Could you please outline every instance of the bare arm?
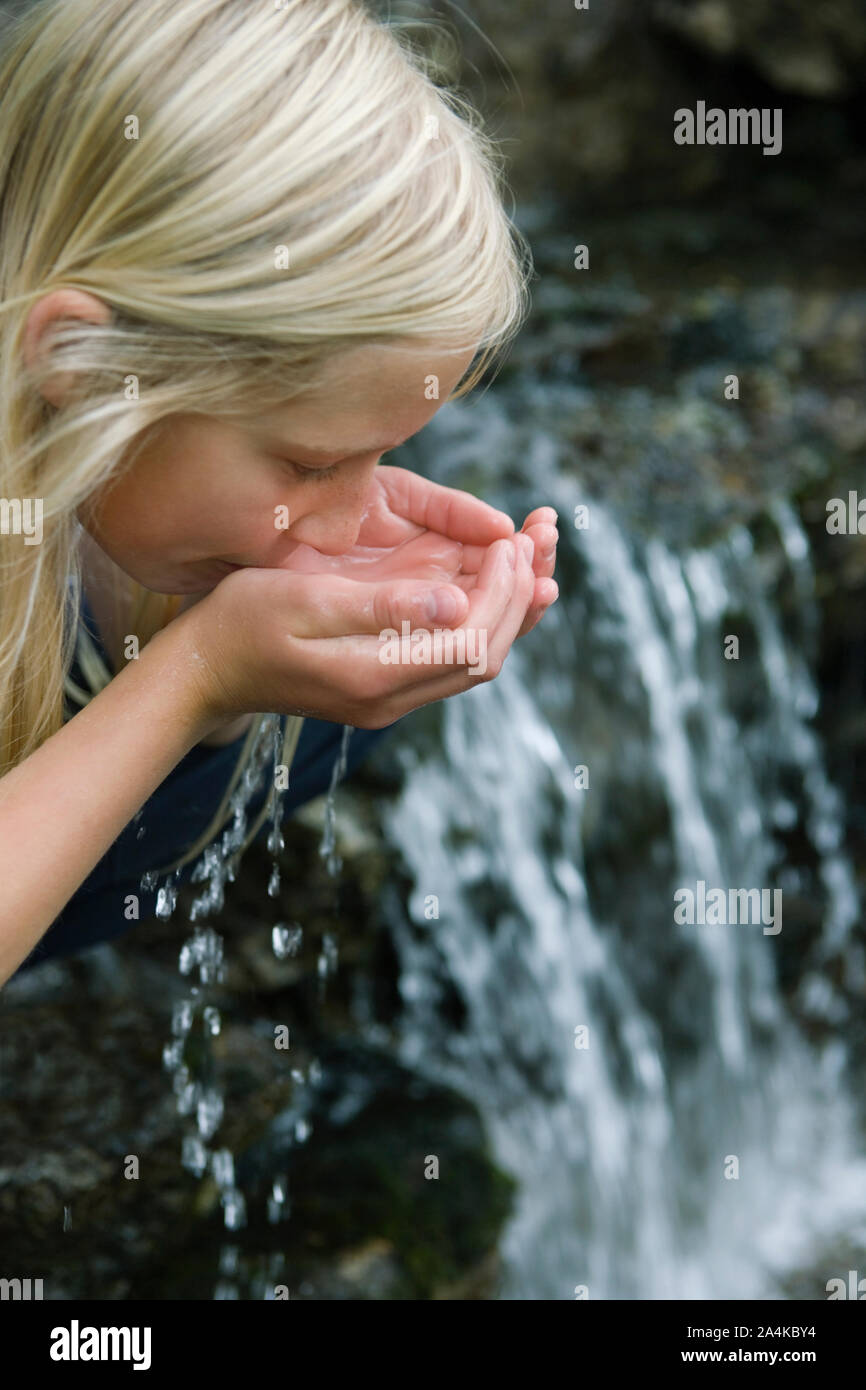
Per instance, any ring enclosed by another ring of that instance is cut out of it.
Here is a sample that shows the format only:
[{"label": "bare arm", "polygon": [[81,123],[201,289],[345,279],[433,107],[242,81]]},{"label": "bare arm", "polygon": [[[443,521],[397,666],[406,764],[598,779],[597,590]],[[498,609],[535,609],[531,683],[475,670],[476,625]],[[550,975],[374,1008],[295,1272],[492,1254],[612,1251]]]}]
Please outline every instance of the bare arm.
[{"label": "bare arm", "polygon": [[[255,717],[248,713],[226,721],[220,721],[200,742],[205,746],[224,746],[238,739],[247,732]],[[185,595],[178,609],[177,616],[191,608],[207,595],[203,593]]]},{"label": "bare arm", "polygon": [[0,985],[4,984],[24,960],[129,821],[185,754],[215,726],[200,695],[193,651],[182,622],[160,631],[111,683],[28,758],[0,780]]}]

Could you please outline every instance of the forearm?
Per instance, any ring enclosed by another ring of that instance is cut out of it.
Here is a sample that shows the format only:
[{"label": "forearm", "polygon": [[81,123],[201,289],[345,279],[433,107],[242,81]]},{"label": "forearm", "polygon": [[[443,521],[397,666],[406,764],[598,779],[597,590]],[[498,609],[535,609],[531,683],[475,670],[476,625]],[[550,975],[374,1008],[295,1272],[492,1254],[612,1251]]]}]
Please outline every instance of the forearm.
[{"label": "forearm", "polygon": [[91,702],[18,766],[0,780],[0,986],[8,980],[137,811],[187,752],[215,727],[205,712],[185,635],[173,625],[156,636]]}]

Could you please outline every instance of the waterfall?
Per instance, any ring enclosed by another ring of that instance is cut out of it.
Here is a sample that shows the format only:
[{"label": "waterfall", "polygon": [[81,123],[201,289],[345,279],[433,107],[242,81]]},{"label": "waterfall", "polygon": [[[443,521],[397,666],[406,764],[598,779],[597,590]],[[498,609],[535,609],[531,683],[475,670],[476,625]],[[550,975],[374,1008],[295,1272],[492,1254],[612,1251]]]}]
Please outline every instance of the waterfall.
[{"label": "waterfall", "polygon": [[[743,525],[709,548],[677,550],[626,531],[610,508],[590,500],[588,528],[569,530],[575,501],[586,502],[548,435],[532,432],[520,442],[533,500],[557,506],[560,518],[560,600],[535,632],[515,646],[497,680],[432,708],[412,739],[394,745],[405,775],[402,792],[383,812],[387,837],[415,883],[407,916],[392,916],[403,1004],[399,1049],[406,1063],[470,1096],[482,1113],[496,1161],[520,1182],[504,1244],[500,1297],[512,1299],[631,1298],[783,1298],[781,1280],[843,1230],[863,1232],[862,1191],[866,1168],[843,1079],[845,1045],[831,1029],[823,1046],[806,1040],[802,1017],[842,1022],[845,1002],[821,968],[833,955],[849,984],[864,980],[862,950],[850,935],[859,911],[853,876],[842,849],[842,806],[826,774],[811,720],[818,700],[805,652],[815,627],[807,540],[788,504],[774,504],[775,539],[760,553]],[[783,836],[796,824],[809,839],[823,902],[823,930],[814,942],[766,933],[759,923],[679,925],[674,920],[674,890],[688,884],[797,892],[804,869],[787,861]],[[455,410],[436,432],[457,477],[473,441]],[[498,408],[487,402],[483,438],[499,464],[519,449]],[[787,630],[770,597],[775,583],[797,595],[800,632]],[[780,985],[780,968],[793,960],[802,975],[792,999]],[[740,633],[740,657],[725,658],[725,636]],[[589,786],[577,786],[576,767],[586,767]]]}]

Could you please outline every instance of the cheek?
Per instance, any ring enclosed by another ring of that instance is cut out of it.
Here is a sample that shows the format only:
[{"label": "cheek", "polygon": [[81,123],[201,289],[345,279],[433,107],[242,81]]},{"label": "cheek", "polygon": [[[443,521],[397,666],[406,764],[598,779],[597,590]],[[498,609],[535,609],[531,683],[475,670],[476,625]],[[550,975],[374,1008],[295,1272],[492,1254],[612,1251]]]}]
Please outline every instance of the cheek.
[{"label": "cheek", "polygon": [[82,522],[108,551],[115,548],[138,549],[147,539],[147,512],[143,505],[138,486],[126,477],[116,482],[104,485],[83,504],[78,513]]},{"label": "cheek", "polygon": [[243,512],[248,524],[263,538],[282,535],[304,515],[316,508],[316,498],[314,489],[289,476],[285,469],[275,466],[244,499]]},{"label": "cheek", "polygon": [[158,487],[133,474],[106,487],[79,512],[81,519],[105,550],[119,563],[140,561],[148,563],[195,556],[197,540],[202,539],[207,548],[207,525],[201,500],[182,493],[172,496],[164,486]]},{"label": "cheek", "polygon": [[190,500],[185,512],[184,528],[187,545],[197,545],[201,554],[263,558],[279,551],[287,535],[303,514],[311,509],[310,489],[301,489],[287,481],[277,464],[270,467],[254,464],[245,469],[241,466],[214,480],[214,484],[194,500]]}]

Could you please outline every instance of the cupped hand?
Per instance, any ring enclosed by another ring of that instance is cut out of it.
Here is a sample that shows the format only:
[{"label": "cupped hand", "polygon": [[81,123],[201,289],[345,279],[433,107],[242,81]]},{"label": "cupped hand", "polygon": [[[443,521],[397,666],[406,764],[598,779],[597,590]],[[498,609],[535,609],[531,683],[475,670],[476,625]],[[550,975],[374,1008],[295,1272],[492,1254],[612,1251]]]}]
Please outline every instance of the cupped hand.
[{"label": "cupped hand", "polygon": [[[301,573],[328,573],[366,582],[401,578],[455,585],[468,595],[475,587],[490,545],[515,534],[514,522],[504,513],[463,491],[438,485],[412,471],[382,464],[376,470],[357,540],[351,549],[339,555],[325,555],[307,545],[298,545],[279,567]],[[531,511],[521,529],[533,543],[534,592],[517,636],[530,631],[558,595],[558,586],[552,578],[558,537],[556,512],[548,506]]]},{"label": "cupped hand", "polygon": [[449,644],[427,651],[386,655],[382,637],[407,621],[414,627],[429,627],[432,615],[427,608],[431,580],[398,576],[367,581],[332,573],[284,573],[277,568],[243,567],[226,577],[153,639],[178,643],[186,659],[175,663],[190,680],[202,731],[207,736],[238,715],[259,711],[302,715],[363,728],[382,728],[416,708],[467,690],[498,675],[530,607],[537,579],[532,567],[533,541],[522,536],[500,538],[486,547],[474,587],[467,594],[448,584],[467,609],[467,631],[475,628],[476,642]]}]

